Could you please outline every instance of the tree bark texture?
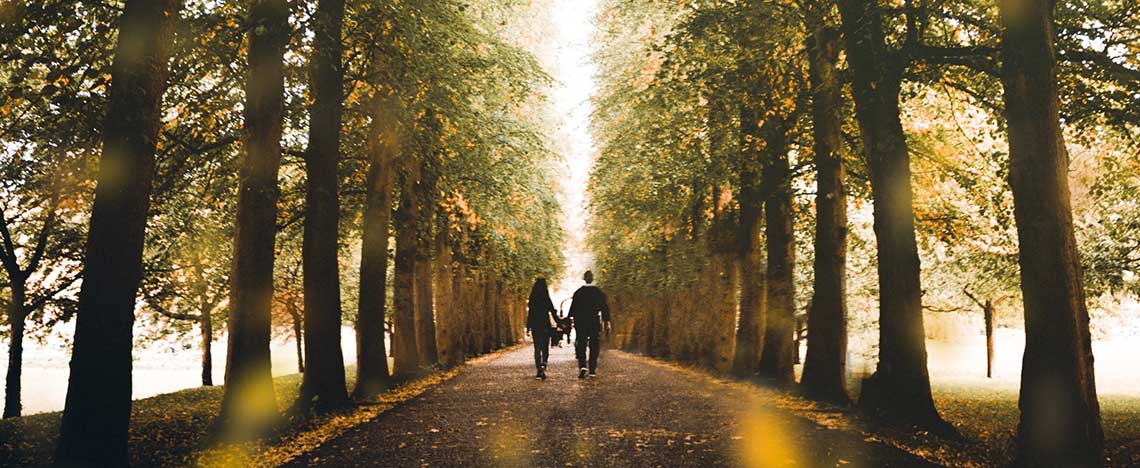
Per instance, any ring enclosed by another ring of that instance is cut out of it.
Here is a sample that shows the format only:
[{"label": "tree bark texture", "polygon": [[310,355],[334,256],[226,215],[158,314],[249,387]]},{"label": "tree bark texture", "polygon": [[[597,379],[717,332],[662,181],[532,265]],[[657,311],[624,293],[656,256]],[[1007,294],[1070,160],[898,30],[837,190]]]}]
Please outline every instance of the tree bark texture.
[{"label": "tree bark texture", "polygon": [[367,147],[370,162],[367,177],[367,192],[363,217],[358,310],[356,325],[357,349],[357,381],[353,394],[354,398],[365,399],[374,397],[389,386],[389,370],[385,340],[385,326],[389,231],[392,209],[396,153],[396,126],[392,116],[394,98],[385,90],[379,89],[374,92],[371,105],[373,114],[369,127]]},{"label": "tree bark texture", "polygon": [[1088,314],[1079,255],[1074,234],[1068,182],[1068,157],[1060,124],[1053,0],[1001,0],[999,4],[1003,32],[1002,41],[1002,77],[1010,154],[1010,184],[1013,192],[1018,238],[1026,339],[1019,406],[1021,413],[1017,436],[1018,464],[1025,466],[1050,465],[1090,466],[1103,464],[1102,454],[1104,441],[1096,392]]},{"label": "tree bark texture", "polygon": [[181,2],[177,0],[128,0],[124,5],[111,73],[110,99],[102,136],[103,148],[87,240],[68,387],[55,460],[58,465],[125,466],[128,461],[127,438],[131,407],[132,346],[135,300],[142,274],[142,256],[158,135],[162,95],[166,88],[170,50]]},{"label": "tree bark texture", "polygon": [[304,374],[297,408],[311,406],[320,410],[342,406],[348,403],[340,331],[342,318],[338,250],[339,227],[338,166],[343,100],[343,84],[344,78],[342,32],[345,8],[344,0],[319,0],[313,20],[313,50],[310,67],[310,87],[313,99],[310,107],[309,142],[305,156],[306,178],[306,208],[302,251],[306,345],[305,350],[307,369]]},{"label": "tree bark texture", "polygon": [[794,339],[795,317],[794,272],[795,255],[794,223],[791,202],[791,175],[787,147],[788,123],[778,116],[771,116],[762,129],[765,146],[761,179],[765,202],[765,227],[767,270],[766,274],[768,311],[765,331],[763,352],[759,366],[760,375],[773,380],[779,386],[794,384]]},{"label": "tree bark texture", "polygon": [[876,0],[839,0],[849,65],[852,72],[852,87],[865,155],[870,170],[877,248],[880,318],[879,359],[875,373],[864,381],[859,403],[865,409],[884,418],[921,425],[933,429],[949,429],[935,408],[930,389],[921,298],[920,268],[915,235],[908,148],[899,115],[899,95],[902,70],[901,61],[887,51],[883,34],[881,12]]},{"label": "tree bark texture", "polygon": [[838,31],[820,24],[808,39],[809,74],[812,90],[813,153],[817,176],[815,249],[813,294],[807,320],[807,349],[801,382],[806,394],[814,398],[841,403],[849,402],[846,386],[847,321],[846,296],[847,201],[845,183],[845,167],[840,150],[842,143],[842,124],[839,114],[842,102],[842,86],[837,67],[839,44]]}]

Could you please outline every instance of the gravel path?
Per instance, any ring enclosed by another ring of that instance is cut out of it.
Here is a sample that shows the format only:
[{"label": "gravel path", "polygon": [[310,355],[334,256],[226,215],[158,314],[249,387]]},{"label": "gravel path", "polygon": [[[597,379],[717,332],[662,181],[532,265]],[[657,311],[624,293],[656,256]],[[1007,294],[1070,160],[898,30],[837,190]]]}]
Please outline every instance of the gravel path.
[{"label": "gravel path", "polygon": [[285,466],[486,467],[747,467],[810,466],[903,467],[931,465],[882,443],[865,441],[861,435],[825,428],[767,404],[760,393],[713,383],[703,377],[646,362],[643,358],[607,349],[602,355],[598,378],[577,380],[571,347],[552,348],[548,381],[534,380],[531,347],[514,351],[488,362],[471,366],[455,378],[409,402],[351,430]]}]

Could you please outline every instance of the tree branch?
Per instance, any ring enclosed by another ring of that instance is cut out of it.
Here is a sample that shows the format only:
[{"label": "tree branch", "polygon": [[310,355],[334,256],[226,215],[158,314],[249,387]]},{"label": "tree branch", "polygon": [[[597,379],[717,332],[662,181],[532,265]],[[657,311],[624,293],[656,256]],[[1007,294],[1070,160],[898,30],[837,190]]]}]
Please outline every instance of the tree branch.
[{"label": "tree branch", "polygon": [[48,213],[39,233],[32,257],[24,270],[24,274],[28,275],[37,269],[45,253],[48,240],[54,228],[58,213],[60,194],[60,190],[57,184],[53,186],[49,204]]},{"label": "tree branch", "polygon": [[200,315],[192,314],[188,314],[174,313],[168,310],[164,307],[158,304],[148,301],[148,306],[156,312],[166,317],[177,320],[196,321],[200,320]]},{"label": "tree branch", "polygon": [[1122,64],[1117,62],[1105,54],[1093,52],[1087,50],[1075,49],[1073,50],[1066,50],[1058,52],[1058,59],[1063,61],[1072,62],[1089,63],[1094,65],[1113,75],[1119,80],[1131,83],[1140,82],[1140,70],[1130,68]]},{"label": "tree branch", "polygon": [[6,216],[2,209],[0,209],[0,238],[2,238],[2,248],[0,248],[0,261],[2,261],[5,269],[10,277],[14,275],[19,275],[21,271],[16,260],[16,255],[13,241],[10,233]]}]

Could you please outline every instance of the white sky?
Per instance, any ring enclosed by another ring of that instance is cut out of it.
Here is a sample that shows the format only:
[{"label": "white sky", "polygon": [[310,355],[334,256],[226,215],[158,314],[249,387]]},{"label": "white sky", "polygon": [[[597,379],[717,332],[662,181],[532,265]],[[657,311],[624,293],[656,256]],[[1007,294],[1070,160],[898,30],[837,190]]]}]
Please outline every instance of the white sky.
[{"label": "white sky", "polygon": [[563,226],[566,232],[566,246],[564,250],[567,260],[567,272],[565,278],[555,285],[554,298],[556,302],[568,297],[581,282],[581,276],[585,269],[592,267],[593,257],[585,249],[587,206],[586,189],[595,148],[589,129],[589,119],[592,112],[590,98],[595,88],[596,67],[591,58],[591,41],[594,31],[594,19],[596,12],[596,0],[555,0],[553,18],[557,31],[557,62],[552,72],[556,81],[553,97],[554,109],[561,120],[560,124],[561,135],[566,144],[563,148],[566,171],[561,180],[561,200],[564,210]]}]

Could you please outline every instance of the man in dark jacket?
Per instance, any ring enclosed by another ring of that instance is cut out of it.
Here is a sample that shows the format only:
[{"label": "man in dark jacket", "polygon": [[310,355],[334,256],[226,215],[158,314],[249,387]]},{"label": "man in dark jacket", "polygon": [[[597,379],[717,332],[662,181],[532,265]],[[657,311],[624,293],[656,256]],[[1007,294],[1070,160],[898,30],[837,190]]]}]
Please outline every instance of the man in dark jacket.
[{"label": "man in dark jacket", "polygon": [[575,344],[575,351],[579,366],[579,378],[585,378],[588,372],[591,377],[596,375],[597,366],[600,347],[599,339],[603,327],[609,330],[611,317],[605,294],[597,287],[593,285],[593,275],[591,271],[587,271],[583,278],[586,284],[578,289],[573,296],[569,314],[572,319],[577,337]]}]

